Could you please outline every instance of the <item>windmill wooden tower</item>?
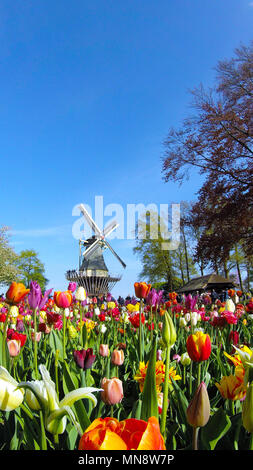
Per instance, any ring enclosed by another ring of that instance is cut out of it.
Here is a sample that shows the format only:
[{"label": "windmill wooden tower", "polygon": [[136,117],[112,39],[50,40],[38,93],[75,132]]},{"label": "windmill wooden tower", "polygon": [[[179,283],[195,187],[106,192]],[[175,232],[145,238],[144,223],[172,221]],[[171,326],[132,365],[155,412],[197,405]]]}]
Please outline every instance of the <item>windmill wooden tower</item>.
[{"label": "windmill wooden tower", "polygon": [[105,262],[103,255],[103,250],[108,248],[125,269],[126,265],[124,262],[113,249],[106,239],[109,234],[118,227],[119,224],[115,221],[110,224],[102,231],[99,228],[82,203],[79,207],[87,222],[92,229],[94,235],[86,240],[79,240],[79,270],[68,270],[66,276],[67,280],[75,282],[80,286],[84,287],[88,296],[97,296],[104,295],[111,291],[114,286],[122,277],[117,275],[114,276],[110,274]]}]

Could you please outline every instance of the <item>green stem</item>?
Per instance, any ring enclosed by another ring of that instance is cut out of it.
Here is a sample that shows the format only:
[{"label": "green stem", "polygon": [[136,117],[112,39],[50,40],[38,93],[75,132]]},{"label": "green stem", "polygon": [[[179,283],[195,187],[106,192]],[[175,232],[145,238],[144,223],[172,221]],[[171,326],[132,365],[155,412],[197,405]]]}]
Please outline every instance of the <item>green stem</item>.
[{"label": "green stem", "polygon": [[193,437],[192,444],[193,450],[198,450],[198,434],[199,428],[197,427],[195,428],[193,428]]},{"label": "green stem", "polygon": [[191,398],[192,392],[192,362],[191,360],[190,367],[190,377],[189,390],[189,394]]},{"label": "green stem", "polygon": [[253,450],[253,433],[251,433],[250,436],[250,443],[249,450]]},{"label": "green stem", "polygon": [[40,411],[40,415],[41,431],[41,450],[47,450],[47,446],[46,437],[45,429],[43,415],[42,411]]},{"label": "green stem", "polygon": [[198,387],[200,385],[201,377],[201,362],[199,362],[198,365]]},{"label": "green stem", "polygon": [[164,384],[163,399],[163,403],[161,419],[161,432],[165,439],[166,439],[165,433],[166,427],[166,421],[168,405],[169,384],[169,378],[170,358],[170,347],[167,347],[166,353],[165,374]]}]

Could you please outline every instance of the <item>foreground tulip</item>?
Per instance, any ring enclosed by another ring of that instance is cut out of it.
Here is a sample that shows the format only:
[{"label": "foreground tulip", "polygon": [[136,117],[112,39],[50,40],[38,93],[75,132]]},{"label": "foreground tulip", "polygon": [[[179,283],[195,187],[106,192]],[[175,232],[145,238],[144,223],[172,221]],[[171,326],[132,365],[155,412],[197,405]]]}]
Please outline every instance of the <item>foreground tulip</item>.
[{"label": "foreground tulip", "polygon": [[87,398],[91,400],[94,406],[98,403],[92,392],[100,391],[100,389],[89,387],[80,388],[68,393],[60,402],[56,393],[55,384],[51,379],[49,373],[44,365],[40,365],[39,368],[42,379],[41,381],[38,380],[19,383],[19,387],[26,389],[26,400],[31,409],[39,410],[43,411],[45,423],[47,431],[53,434],[62,434],[65,430],[67,416],[75,424],[76,428],[80,431],[78,423],[76,421],[75,416],[70,407],[79,399]]},{"label": "foreground tulip", "polygon": [[17,389],[18,383],[9,373],[4,367],[0,366],[0,410],[8,412],[13,410],[19,407],[23,401],[24,397],[23,389]]},{"label": "foreground tulip", "polygon": [[25,288],[24,284],[20,283],[12,282],[12,283],[8,290],[6,294],[6,299],[9,303],[16,304],[23,300],[25,296],[29,293],[30,290]]},{"label": "foreground tulip", "polygon": [[186,342],[187,350],[188,354],[192,361],[199,362],[204,361],[208,359],[211,353],[211,342],[210,337],[208,334],[204,334],[202,331],[198,331],[194,334],[189,335]]},{"label": "foreground tulip", "polygon": [[128,419],[119,422],[116,418],[98,418],[88,427],[79,442],[79,450],[166,450],[163,437],[160,433],[159,423],[156,417],[150,417],[147,422],[143,420],[133,419]]},{"label": "foreground tulip", "polygon": [[101,387],[104,391],[101,391],[101,398],[104,403],[112,406],[118,403],[120,403],[124,396],[123,391],[122,381],[119,379],[115,377],[114,377],[110,379],[107,378],[103,378],[101,382]]}]

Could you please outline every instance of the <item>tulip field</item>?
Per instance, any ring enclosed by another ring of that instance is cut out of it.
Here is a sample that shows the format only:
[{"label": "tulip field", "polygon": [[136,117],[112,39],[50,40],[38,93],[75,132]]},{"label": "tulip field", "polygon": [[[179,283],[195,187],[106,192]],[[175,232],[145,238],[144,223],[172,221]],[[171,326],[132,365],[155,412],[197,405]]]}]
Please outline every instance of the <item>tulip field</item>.
[{"label": "tulip field", "polygon": [[251,295],[230,289],[224,302],[217,300],[213,302],[208,294],[178,296],[176,292],[164,293],[143,282],[135,282],[134,287],[135,296],[119,303],[109,294],[102,299],[88,298],[83,288],[70,283],[64,292],[49,290],[43,293],[35,280],[27,289],[23,284],[13,282],[0,299],[0,450],[88,450],[155,450],[159,451],[196,450],[253,450],[253,299]]}]

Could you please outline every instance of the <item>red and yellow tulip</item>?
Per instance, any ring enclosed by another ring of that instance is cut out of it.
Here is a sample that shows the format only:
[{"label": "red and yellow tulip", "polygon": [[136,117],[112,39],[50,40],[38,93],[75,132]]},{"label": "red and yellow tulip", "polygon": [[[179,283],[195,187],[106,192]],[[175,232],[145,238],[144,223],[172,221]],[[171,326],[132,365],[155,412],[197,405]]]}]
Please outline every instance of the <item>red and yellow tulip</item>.
[{"label": "red and yellow tulip", "polygon": [[166,450],[163,438],[161,434],[158,420],[154,417],[150,417],[147,422],[143,420],[133,419],[128,419],[119,422],[117,419],[108,417],[95,419],[87,429],[81,438],[79,444],[79,450]]},{"label": "red and yellow tulip", "polygon": [[187,351],[189,356],[193,361],[198,362],[204,361],[208,359],[211,353],[211,342],[210,337],[208,334],[204,334],[202,331],[198,331],[194,334],[192,334],[188,336],[186,343]]}]

